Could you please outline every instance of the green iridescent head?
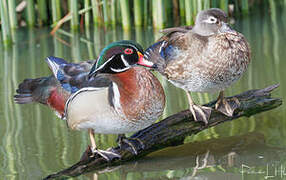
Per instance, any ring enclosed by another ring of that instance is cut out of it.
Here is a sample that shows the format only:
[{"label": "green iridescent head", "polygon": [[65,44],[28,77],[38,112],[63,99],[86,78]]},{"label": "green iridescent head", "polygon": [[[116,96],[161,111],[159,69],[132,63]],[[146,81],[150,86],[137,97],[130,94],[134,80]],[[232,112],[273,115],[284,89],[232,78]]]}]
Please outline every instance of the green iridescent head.
[{"label": "green iridescent head", "polygon": [[114,42],[105,47],[101,52],[96,62],[93,66],[89,74],[89,78],[90,77],[94,76],[99,73],[107,73],[111,74],[123,72],[129,69],[135,65],[140,65],[148,67],[152,67],[153,66],[153,62],[145,61],[143,58],[143,49],[140,44],[137,43],[133,41],[125,40],[120,41]]}]

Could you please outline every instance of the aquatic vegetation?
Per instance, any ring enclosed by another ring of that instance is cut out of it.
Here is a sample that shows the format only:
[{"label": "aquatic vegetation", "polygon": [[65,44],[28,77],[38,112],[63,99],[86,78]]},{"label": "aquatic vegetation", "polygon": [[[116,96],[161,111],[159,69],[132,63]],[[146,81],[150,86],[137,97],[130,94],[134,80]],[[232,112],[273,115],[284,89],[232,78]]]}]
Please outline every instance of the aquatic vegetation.
[{"label": "aquatic vegetation", "polygon": [[59,26],[68,21],[70,25],[71,30],[76,31],[85,24],[87,28],[89,25],[108,27],[115,27],[115,25],[121,25],[124,30],[129,30],[133,26],[149,26],[153,25],[154,28],[161,29],[171,24],[174,25],[191,25],[198,11],[214,7],[220,8],[227,12],[231,15],[235,13],[239,14],[241,13],[246,14],[255,6],[260,3],[265,3],[268,7],[269,1],[257,2],[250,2],[247,0],[236,1],[222,0],[146,0],[142,1],[138,0],[80,0],[82,1],[74,0],[50,0],[52,1],[39,0],[35,1],[31,0],[24,1],[10,0],[4,0],[0,2],[1,19],[2,41],[7,45],[14,41],[12,30],[22,26],[35,27],[41,27],[47,25],[54,27],[57,25]]}]

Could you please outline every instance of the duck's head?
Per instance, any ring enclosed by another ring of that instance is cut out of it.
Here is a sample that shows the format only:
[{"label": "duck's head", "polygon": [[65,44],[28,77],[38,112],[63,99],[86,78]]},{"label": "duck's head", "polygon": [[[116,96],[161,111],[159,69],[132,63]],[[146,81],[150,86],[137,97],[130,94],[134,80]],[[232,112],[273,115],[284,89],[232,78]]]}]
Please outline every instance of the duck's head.
[{"label": "duck's head", "polygon": [[234,30],[228,25],[227,20],[227,14],[223,11],[220,9],[216,8],[212,8],[207,10],[201,11],[199,12],[196,18],[195,25],[193,29],[194,32],[202,36],[208,36],[216,34],[225,33],[232,33],[236,34],[236,31]]},{"label": "duck's head", "polygon": [[136,65],[139,65],[151,68],[155,65],[151,62],[144,59],[143,58],[143,48],[137,43],[133,41],[121,40],[123,41],[114,42],[110,44],[102,50],[96,62],[93,66],[89,74],[89,78],[93,77],[94,76],[99,73],[104,73],[111,74],[120,73],[126,71]]}]

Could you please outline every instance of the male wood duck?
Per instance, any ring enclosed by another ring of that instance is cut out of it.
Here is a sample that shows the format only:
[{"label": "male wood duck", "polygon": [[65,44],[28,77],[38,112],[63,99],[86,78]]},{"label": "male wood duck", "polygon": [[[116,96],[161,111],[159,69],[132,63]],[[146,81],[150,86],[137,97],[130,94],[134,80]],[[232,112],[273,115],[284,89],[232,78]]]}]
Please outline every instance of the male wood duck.
[{"label": "male wood duck", "polygon": [[158,66],[157,70],[172,83],[176,86],[185,90],[189,101],[189,107],[196,121],[202,121],[207,124],[211,112],[210,108],[198,105],[194,103],[188,91],[195,92],[220,92],[215,108],[217,110],[228,116],[232,116],[239,103],[237,99],[230,100],[224,99],[224,90],[239,79],[245,71],[250,61],[250,49],[247,41],[244,36],[231,28],[227,23],[227,14],[221,10],[216,8],[202,11],[197,15],[194,27],[185,27],[169,28],[164,31],[166,34],[158,40],[158,42],[149,47],[145,52],[144,59],[153,62]]},{"label": "male wood duck", "polygon": [[[68,64],[62,59],[51,57],[47,59],[49,65],[53,72],[55,78],[52,77],[40,78],[32,80],[26,80],[19,86],[18,93],[15,97],[16,102],[21,103],[27,103],[35,101],[50,105],[65,117],[68,127],[77,130],[88,130],[91,142],[91,150],[108,160],[121,156],[116,153],[97,149],[94,137],[94,133],[110,134],[122,134],[140,130],[150,125],[159,118],[163,111],[165,104],[165,97],[163,89],[157,78],[148,70],[137,65],[153,68],[153,63],[144,60],[142,55],[143,51],[142,47],[138,44],[132,41],[118,41],[110,44],[104,48],[96,62],[92,67],[89,73],[85,70],[79,72],[72,76],[68,76],[66,67],[74,67],[73,71],[78,71],[82,64]],[[48,88],[41,88],[42,82],[53,81],[53,91]],[[50,100],[54,97],[64,100]],[[64,113],[62,113],[62,106],[64,103]],[[136,149],[132,147],[131,148],[136,154]],[[46,97],[37,98],[43,94]],[[59,105],[55,102],[59,102],[61,108],[57,108]],[[37,93],[36,88],[40,95],[33,95]],[[126,141],[130,146],[132,143]],[[72,74],[71,69],[69,74]],[[53,95],[54,90],[56,95]],[[49,103],[51,101],[56,103]]]}]

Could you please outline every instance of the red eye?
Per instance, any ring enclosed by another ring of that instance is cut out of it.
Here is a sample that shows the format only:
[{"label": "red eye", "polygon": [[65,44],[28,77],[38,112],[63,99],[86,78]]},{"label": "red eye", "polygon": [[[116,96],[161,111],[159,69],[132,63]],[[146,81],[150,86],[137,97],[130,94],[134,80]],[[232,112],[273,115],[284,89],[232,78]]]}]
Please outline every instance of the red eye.
[{"label": "red eye", "polygon": [[133,50],[129,48],[128,48],[124,50],[124,53],[128,55],[133,53]]}]

